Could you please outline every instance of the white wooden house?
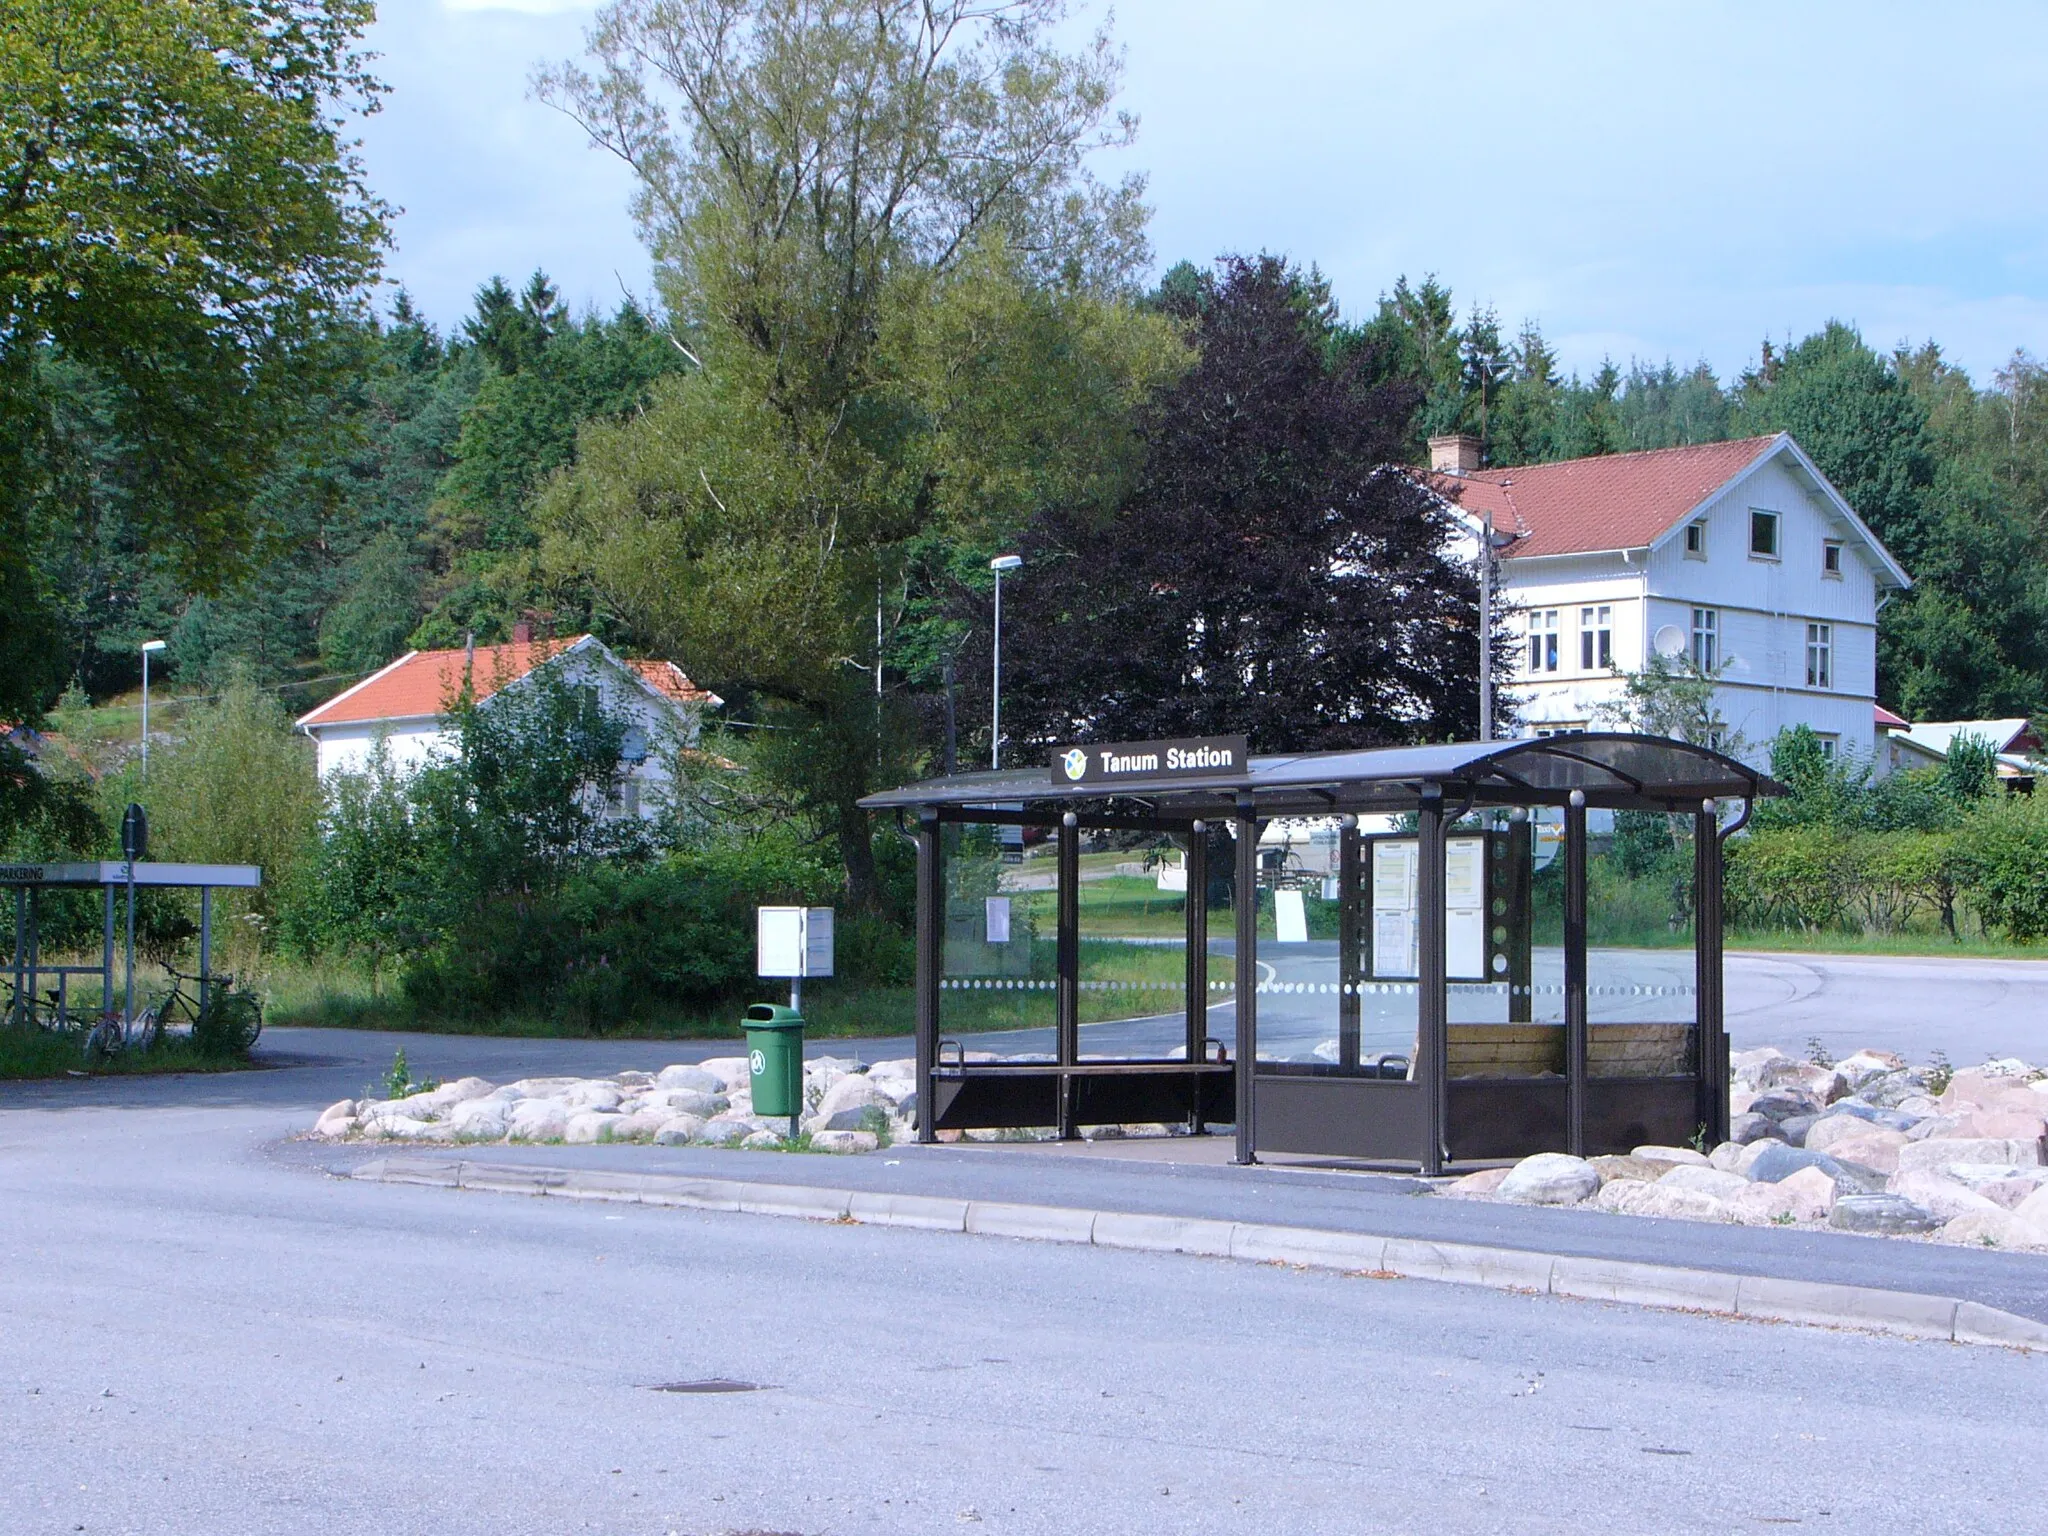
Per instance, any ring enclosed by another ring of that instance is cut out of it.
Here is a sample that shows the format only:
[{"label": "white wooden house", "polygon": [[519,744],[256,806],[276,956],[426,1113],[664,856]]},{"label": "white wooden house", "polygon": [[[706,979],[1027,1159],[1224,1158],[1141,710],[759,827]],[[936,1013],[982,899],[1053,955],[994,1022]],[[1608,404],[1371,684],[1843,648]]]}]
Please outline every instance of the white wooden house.
[{"label": "white wooden house", "polygon": [[1788,434],[1511,468],[1480,468],[1477,441],[1466,436],[1431,440],[1434,481],[1461,508],[1468,525],[1516,536],[1501,560],[1501,600],[1519,636],[1509,690],[1526,734],[1619,728],[1606,716],[1623,694],[1622,673],[1643,669],[1653,653],[1690,657],[1717,677],[1716,703],[1734,746],[1760,764],[1779,730],[1804,723],[1832,750],[1872,758],[1876,739],[1876,626],[1879,609],[1911,579]]},{"label": "white wooden house", "polygon": [[627,721],[623,780],[615,814],[654,816],[663,803],[670,780],[668,747],[691,748],[698,742],[702,711],[723,701],[697,686],[672,661],[623,659],[588,634],[564,641],[535,640],[525,635],[508,644],[410,652],[302,717],[297,727],[316,742],[319,774],[368,769],[380,746],[394,769],[407,773],[454,749],[450,708],[467,685],[481,708],[546,667],[570,683],[594,688],[607,709]]}]

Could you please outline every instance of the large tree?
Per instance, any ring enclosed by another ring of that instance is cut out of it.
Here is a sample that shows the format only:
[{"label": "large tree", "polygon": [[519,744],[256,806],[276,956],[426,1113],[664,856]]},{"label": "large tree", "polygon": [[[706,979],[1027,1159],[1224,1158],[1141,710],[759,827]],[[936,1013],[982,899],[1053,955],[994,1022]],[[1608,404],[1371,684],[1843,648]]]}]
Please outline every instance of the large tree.
[{"label": "large tree", "polygon": [[373,270],[383,240],[382,209],[366,191],[339,124],[349,110],[373,107],[378,90],[355,47],[374,11],[365,0],[0,0],[0,709],[35,712],[61,677],[62,654],[33,557],[56,486],[46,370],[57,362],[90,371],[148,494],[134,499],[140,535],[191,583],[212,585],[235,570],[251,540],[247,493],[266,465],[324,333]]},{"label": "large tree", "polygon": [[[838,841],[855,904],[874,898],[871,826],[855,802],[880,778],[910,771],[912,739],[887,681],[924,572],[946,562],[951,529],[1015,523],[1031,459],[1090,475],[1104,454],[1067,445],[1119,440],[1077,406],[1120,401],[1161,352],[1156,338],[1102,318],[1145,259],[1139,182],[1101,186],[1083,165],[1090,149],[1127,140],[1131,126],[1109,112],[1119,62],[1105,38],[1067,54],[1049,40],[1060,0],[618,0],[599,14],[588,67],[562,66],[539,85],[639,174],[638,216],[659,264],[663,294],[700,368],[661,387],[644,418],[587,433],[579,466],[549,493],[558,557],[588,566],[610,602],[744,710],[781,729],[765,752]],[[1068,354],[1017,340],[1018,326],[1062,319],[1082,391],[1002,389],[1020,414],[975,421],[991,363],[1047,364]]]},{"label": "large tree", "polygon": [[[1209,291],[1162,300],[1188,312],[1200,359],[1143,417],[1146,461],[1126,499],[1107,517],[1093,508],[1057,507],[1035,520],[1024,541],[1025,566],[1005,597],[1003,711],[1020,758],[1040,757],[1056,742],[1244,732],[1261,752],[1469,738],[1477,718],[1478,597],[1471,568],[1453,555],[1451,519],[1401,462],[1420,392],[1401,383],[1374,383],[1372,359],[1331,346],[1333,315],[1322,287],[1272,257],[1226,260]],[[986,677],[987,628],[979,629],[970,677]]]}]

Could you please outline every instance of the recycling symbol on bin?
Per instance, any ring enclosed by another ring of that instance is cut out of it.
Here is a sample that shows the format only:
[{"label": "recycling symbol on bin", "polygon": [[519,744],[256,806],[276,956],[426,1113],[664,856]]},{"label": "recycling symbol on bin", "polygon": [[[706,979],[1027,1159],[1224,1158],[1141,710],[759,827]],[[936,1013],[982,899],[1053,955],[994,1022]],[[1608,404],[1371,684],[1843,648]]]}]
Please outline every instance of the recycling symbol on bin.
[{"label": "recycling symbol on bin", "polygon": [[750,1072],[757,1076],[763,1074],[766,1069],[765,1055],[760,1049],[755,1049],[750,1052],[749,1060]]}]

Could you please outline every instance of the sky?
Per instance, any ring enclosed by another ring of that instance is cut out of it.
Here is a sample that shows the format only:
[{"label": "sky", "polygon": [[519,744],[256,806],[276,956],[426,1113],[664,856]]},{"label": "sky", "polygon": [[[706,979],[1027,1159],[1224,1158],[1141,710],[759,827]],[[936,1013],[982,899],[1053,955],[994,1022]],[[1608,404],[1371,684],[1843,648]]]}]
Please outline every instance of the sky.
[{"label": "sky", "polygon": [[[1127,54],[1121,104],[1141,119],[1137,146],[1100,162],[1099,174],[1147,173],[1157,271],[1179,260],[1271,249],[1324,271],[1346,316],[1364,317],[1399,276],[1437,275],[1461,307],[1490,306],[1508,334],[1534,319],[1568,370],[1590,373],[1605,359],[1708,363],[1725,379],[1756,360],[1761,341],[1796,339],[1839,317],[1880,347],[1934,340],[1982,384],[2018,348],[2048,352],[2048,117],[2037,106],[2048,55],[2048,8],[2035,4],[1671,4],[1379,3],[1375,0],[1122,0],[1113,27]],[[577,55],[596,8],[570,0],[386,0],[369,40],[392,94],[359,131],[373,189],[401,209],[388,271],[440,325],[458,323],[482,281],[548,270],[573,306],[610,307],[651,287],[650,265],[628,214],[632,175],[527,89],[534,65]],[[1103,19],[1104,7],[1077,6],[1076,37]]]}]

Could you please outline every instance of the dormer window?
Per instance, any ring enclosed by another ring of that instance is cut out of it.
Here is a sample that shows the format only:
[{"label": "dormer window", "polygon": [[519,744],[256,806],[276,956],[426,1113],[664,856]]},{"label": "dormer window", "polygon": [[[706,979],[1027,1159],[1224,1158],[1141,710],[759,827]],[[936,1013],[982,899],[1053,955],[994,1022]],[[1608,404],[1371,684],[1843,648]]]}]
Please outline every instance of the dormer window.
[{"label": "dormer window", "polygon": [[1706,558],[1706,525],[1703,520],[1689,523],[1684,532],[1684,552],[1688,558],[1702,559]]},{"label": "dormer window", "polygon": [[1753,509],[1750,513],[1750,555],[1754,558],[1775,560],[1780,558],[1780,534],[1778,513]]}]

